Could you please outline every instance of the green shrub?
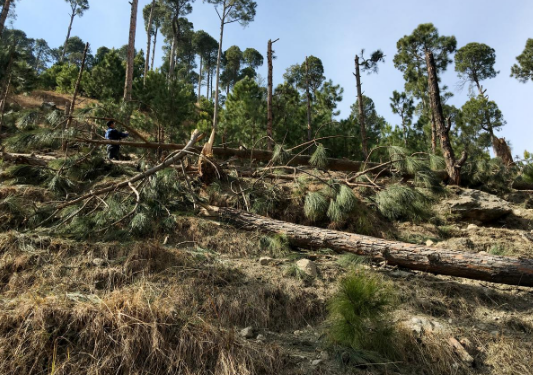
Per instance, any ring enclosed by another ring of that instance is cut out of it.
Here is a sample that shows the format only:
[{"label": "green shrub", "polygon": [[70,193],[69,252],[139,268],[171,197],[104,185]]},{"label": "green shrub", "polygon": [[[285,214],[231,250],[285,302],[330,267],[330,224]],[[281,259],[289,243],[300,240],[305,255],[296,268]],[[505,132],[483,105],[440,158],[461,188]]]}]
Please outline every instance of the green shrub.
[{"label": "green shrub", "polygon": [[348,348],[358,353],[357,357],[371,359],[376,358],[376,354],[389,358],[396,356],[393,343],[394,328],[390,320],[390,313],[395,305],[396,298],[391,285],[383,281],[380,276],[367,272],[359,271],[340,280],[339,289],[329,302],[328,307],[329,311],[327,329],[328,337],[332,345]]}]

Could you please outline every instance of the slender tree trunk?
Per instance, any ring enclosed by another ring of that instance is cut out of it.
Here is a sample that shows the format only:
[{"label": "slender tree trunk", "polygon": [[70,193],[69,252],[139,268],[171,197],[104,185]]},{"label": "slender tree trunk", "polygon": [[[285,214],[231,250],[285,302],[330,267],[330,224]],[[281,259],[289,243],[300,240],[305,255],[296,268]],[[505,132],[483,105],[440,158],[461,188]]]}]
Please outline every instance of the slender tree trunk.
[{"label": "slender tree trunk", "polygon": [[2,9],[2,11],[0,15],[0,37],[3,33],[4,27],[5,26],[5,22],[7,18],[10,8],[12,0],[5,0],[4,5]]},{"label": "slender tree trunk", "polygon": [[272,46],[278,39],[274,40],[276,41],[269,40],[267,49],[268,71],[268,83],[267,106],[267,147],[268,151],[272,151],[273,147],[273,112],[272,108],[273,98],[273,51]]},{"label": "slender tree trunk", "polygon": [[176,35],[174,34],[171,46],[170,54],[169,59],[169,65],[168,80],[169,84],[170,82],[174,77],[175,63],[175,59],[174,57],[176,53],[176,49],[177,39]]},{"label": "slender tree trunk", "polygon": [[72,10],[71,18],[70,21],[68,29],[66,38],[63,49],[61,57],[60,62],[63,62],[65,57],[68,41],[70,37],[73,21],[76,15],[76,11],[77,5],[75,4],[73,9]]},{"label": "slender tree trunk", "polygon": [[[66,124],[64,130],[68,130],[70,129],[73,117],[72,116],[75,108],[76,102],[77,97],[85,66],[86,58],[89,47],[89,43],[86,44],[84,51],[80,69],[76,83],[71,103],[68,112],[68,116]],[[63,150],[66,150],[68,146],[68,143],[63,134]]]},{"label": "slender tree trunk", "polygon": [[213,97],[213,87],[214,73],[213,75],[214,71],[212,70],[211,69],[210,76],[210,98],[212,101]]},{"label": "slender tree trunk", "polygon": [[158,28],[155,29],[154,39],[152,55],[151,65],[151,69],[153,72],[155,59],[156,47],[158,31]]},{"label": "slender tree trunk", "polygon": [[407,141],[408,131],[407,127],[405,123],[405,120],[403,112],[402,113],[401,118],[402,122],[402,126],[404,131],[404,146],[407,147]]},{"label": "slender tree trunk", "polygon": [[312,124],[311,111],[311,98],[310,91],[309,72],[309,68],[308,57],[306,57],[306,86],[307,108],[307,140],[310,142],[312,139],[312,129],[311,122]]},{"label": "slender tree trunk", "polygon": [[153,21],[153,16],[156,0],[153,0],[152,2],[149,19],[147,27],[147,44],[146,55],[144,71],[143,82],[143,86],[147,85],[146,84],[146,78],[148,73],[150,62],[151,38],[152,40],[151,29]]},{"label": "slender tree trunk", "polygon": [[129,36],[128,51],[126,73],[126,77],[124,89],[124,101],[127,102],[131,101],[132,97],[132,92],[133,72],[134,64],[136,24],[137,20],[138,0],[132,0],[131,5],[131,12],[130,25]]},{"label": "slender tree trunk", "polygon": [[360,72],[359,56],[355,55],[355,66],[356,72],[355,72],[357,91],[359,118],[362,146],[362,159],[366,160],[368,153],[368,141],[366,133],[366,127],[364,110],[364,106],[362,92],[362,88]]},{"label": "slender tree trunk", "polygon": [[5,91],[2,96],[2,98],[0,102],[0,134],[1,134],[3,123],[5,108],[5,107],[8,97],[11,86],[12,75],[10,73],[8,80]]},{"label": "slender tree trunk", "polygon": [[200,102],[201,93],[202,75],[203,61],[203,57],[204,56],[200,55],[200,62],[198,84],[198,97],[197,101],[199,105]]},{"label": "slender tree trunk", "polygon": [[39,65],[40,65],[40,61],[42,53],[43,52],[39,51],[36,57],[36,60],[34,68],[36,73],[38,73]]},{"label": "slender tree trunk", "polygon": [[216,70],[214,107],[213,124],[212,132],[211,132],[209,140],[204,148],[205,152],[202,153],[207,156],[212,156],[212,148],[214,144],[218,123],[218,116],[219,96],[220,74],[220,69],[222,54],[223,38],[225,22],[226,10],[226,5],[224,5],[221,22],[220,31],[219,48],[218,50]]},{"label": "slender tree trunk", "polygon": [[519,259],[489,255],[483,255],[446,249],[438,249],[344,232],[307,226],[276,220],[231,208],[215,207],[209,207],[212,215],[217,215],[222,222],[228,222],[240,229],[271,234],[282,234],[295,246],[318,249],[323,248],[328,248],[338,252],[347,252],[369,257],[381,261],[386,261],[389,265],[438,274],[506,284],[525,286],[533,286],[533,260],[527,259]]},{"label": "slender tree trunk", "polygon": [[[8,77],[8,81],[5,84],[5,89],[2,93],[2,98],[0,104],[0,132],[3,124],[4,112],[6,103],[11,85],[12,75],[12,69],[14,61],[14,57],[17,46],[18,41],[14,40],[12,46],[11,44],[9,59],[8,64],[5,71],[5,75]],[[2,89],[4,89],[4,82],[2,82]],[[1,143],[1,137],[0,140]]]},{"label": "slender tree trunk", "polygon": [[206,91],[207,89],[206,97],[208,101],[210,98],[210,91],[211,87],[210,83],[211,75],[211,67],[207,66],[206,69],[207,73],[206,82]]},{"label": "slender tree trunk", "polygon": [[451,127],[451,119],[448,120],[446,125],[443,113],[436,69],[433,53],[427,49],[426,54],[426,60],[428,72],[428,85],[430,97],[430,103],[438,134],[443,154],[446,164],[446,170],[450,178],[450,183],[454,185],[460,185],[460,172],[462,165],[466,162],[467,154],[463,153],[461,160],[457,161],[450,141],[449,134]]}]

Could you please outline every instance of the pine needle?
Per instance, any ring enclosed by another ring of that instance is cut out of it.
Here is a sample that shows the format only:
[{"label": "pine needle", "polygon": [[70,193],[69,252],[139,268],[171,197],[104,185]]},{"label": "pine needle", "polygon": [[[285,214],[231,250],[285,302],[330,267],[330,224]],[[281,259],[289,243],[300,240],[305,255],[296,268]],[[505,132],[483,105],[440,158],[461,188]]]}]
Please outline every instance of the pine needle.
[{"label": "pine needle", "polygon": [[327,166],[328,162],[327,153],[325,147],[321,144],[319,144],[315,151],[312,155],[309,161],[309,164],[315,167],[320,169],[324,169]]}]

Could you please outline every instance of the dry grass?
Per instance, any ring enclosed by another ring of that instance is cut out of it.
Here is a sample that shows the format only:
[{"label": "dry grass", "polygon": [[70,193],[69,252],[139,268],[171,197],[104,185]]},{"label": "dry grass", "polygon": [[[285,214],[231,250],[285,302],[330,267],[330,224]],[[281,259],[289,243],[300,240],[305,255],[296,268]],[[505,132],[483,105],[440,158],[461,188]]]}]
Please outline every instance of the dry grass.
[{"label": "dry grass", "polygon": [[533,368],[533,343],[530,336],[523,339],[518,339],[504,336],[498,339],[494,342],[488,344],[486,365],[492,366],[494,374],[509,375],[528,375],[532,374]]},{"label": "dry grass", "polygon": [[[41,106],[43,102],[54,102],[58,108],[65,110],[65,106],[72,100],[72,94],[62,94],[54,91],[36,90],[28,95],[23,94],[14,96],[9,99],[9,102],[20,105],[22,109],[37,108]],[[97,100],[80,97],[77,101],[77,106],[85,106],[89,104],[97,103]]]}]

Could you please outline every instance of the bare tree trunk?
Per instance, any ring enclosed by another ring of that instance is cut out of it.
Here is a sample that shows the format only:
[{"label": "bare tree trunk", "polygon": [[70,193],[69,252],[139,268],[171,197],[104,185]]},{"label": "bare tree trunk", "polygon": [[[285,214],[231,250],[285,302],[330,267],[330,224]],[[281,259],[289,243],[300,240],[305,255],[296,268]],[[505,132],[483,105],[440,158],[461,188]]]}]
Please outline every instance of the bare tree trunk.
[{"label": "bare tree trunk", "polygon": [[202,75],[203,61],[203,57],[204,56],[200,55],[200,68],[198,82],[198,97],[197,101],[199,105],[200,102],[201,93]]},{"label": "bare tree trunk", "polygon": [[71,19],[69,25],[66,38],[63,49],[60,61],[61,63],[62,61],[63,63],[66,52],[68,41],[70,37],[73,21],[76,15],[76,10],[77,6],[76,3],[72,9]]},{"label": "bare tree trunk", "polygon": [[169,65],[168,80],[169,84],[170,82],[174,77],[175,63],[175,58],[177,41],[177,37],[175,33],[174,34],[172,42],[169,59]]},{"label": "bare tree trunk", "polygon": [[362,159],[366,160],[368,153],[368,141],[366,133],[366,126],[365,121],[364,106],[362,92],[360,71],[359,56],[355,55],[355,66],[356,72],[355,72],[357,91],[358,105],[360,128],[361,133],[362,149]]},{"label": "bare tree trunk", "polygon": [[154,68],[155,55],[156,51],[157,36],[158,34],[158,28],[155,29],[154,39],[152,55],[151,68],[152,72]]},{"label": "bare tree trunk", "polygon": [[127,102],[131,101],[132,97],[133,68],[134,68],[135,39],[137,18],[138,0],[132,0],[131,5],[131,12],[130,25],[129,36],[128,51],[126,73],[126,77],[124,89],[124,101]]},{"label": "bare tree trunk", "polygon": [[448,119],[448,123],[446,124],[444,119],[435,64],[433,53],[427,49],[426,54],[426,60],[428,72],[428,83],[431,107],[437,130],[443,154],[446,164],[446,170],[450,178],[450,183],[454,185],[460,185],[460,172],[462,165],[466,162],[467,154],[464,152],[460,160],[457,161],[450,141],[449,134],[451,127],[451,119]]},{"label": "bare tree trunk", "polygon": [[328,248],[338,252],[348,252],[372,258],[378,260],[385,260],[388,264],[426,272],[506,284],[525,286],[533,286],[533,260],[527,259],[520,259],[456,251],[445,249],[438,249],[344,232],[300,225],[277,220],[230,208],[209,207],[222,221],[231,223],[240,229],[285,235],[293,245],[308,248]]},{"label": "bare tree trunk", "polygon": [[0,132],[1,134],[3,123],[5,109],[5,107],[8,97],[11,86],[12,75],[10,73],[8,80],[5,91],[2,96],[2,98],[0,101]]},{"label": "bare tree trunk", "polygon": [[492,137],[493,149],[496,156],[502,159],[503,163],[508,166],[514,165],[514,161],[509,147],[506,142],[505,138],[499,138],[494,135]]},{"label": "bare tree trunk", "polygon": [[[76,103],[76,99],[79,91],[79,89],[85,66],[86,58],[89,47],[89,43],[86,44],[84,51],[81,65],[78,77],[76,82],[74,91],[71,103],[68,112],[68,116],[66,124],[64,129],[69,130],[73,119],[72,115],[74,111]],[[68,146],[68,143],[63,134],[63,142],[62,146],[63,150],[66,150]]]},{"label": "bare tree trunk", "polygon": [[3,33],[4,27],[5,26],[5,22],[7,18],[10,8],[12,0],[5,0],[4,5],[2,9],[2,11],[0,15],[0,37]]},{"label": "bare tree trunk", "polygon": [[211,67],[207,66],[209,67],[206,67],[207,74],[206,81],[206,91],[207,89],[206,96],[207,100],[211,99],[210,98],[210,92],[211,86],[210,82],[211,78]]},{"label": "bare tree trunk", "polygon": [[437,139],[438,137],[437,132],[438,134],[437,126],[438,126],[435,121],[435,116],[433,110],[431,110],[431,114],[430,118],[431,126],[432,137],[431,140],[432,154],[436,154],[437,150]]},{"label": "bare tree trunk", "polygon": [[153,16],[156,0],[153,0],[152,2],[149,19],[147,27],[147,44],[146,55],[144,71],[143,82],[143,86],[147,85],[146,84],[146,78],[148,73],[150,62],[151,38],[152,39],[151,33],[151,29],[153,21]]},{"label": "bare tree trunk", "polygon": [[267,147],[268,151],[272,151],[273,147],[273,112],[272,108],[273,98],[273,52],[272,45],[280,39],[276,39],[275,41],[269,40],[267,49],[268,71],[268,83],[267,106]]},{"label": "bare tree trunk", "polygon": [[209,157],[212,155],[212,150],[215,140],[218,123],[218,114],[219,96],[220,74],[220,68],[222,55],[223,37],[225,22],[226,10],[227,12],[226,3],[224,6],[221,20],[220,33],[219,46],[217,58],[216,76],[215,83],[214,113],[213,118],[213,125],[211,134],[208,141],[204,147],[202,154]]},{"label": "bare tree trunk", "polygon": [[311,115],[311,98],[310,91],[309,72],[309,68],[308,57],[306,57],[306,62],[305,60],[306,68],[306,86],[307,108],[307,140],[310,141],[312,140],[312,129],[311,124],[312,120]]}]

